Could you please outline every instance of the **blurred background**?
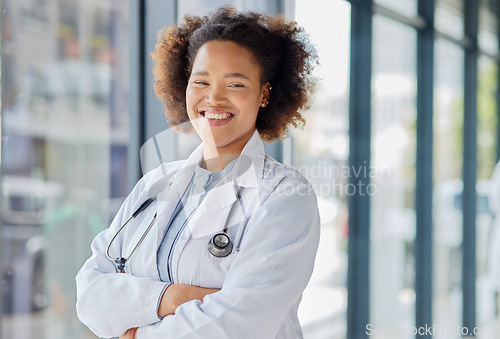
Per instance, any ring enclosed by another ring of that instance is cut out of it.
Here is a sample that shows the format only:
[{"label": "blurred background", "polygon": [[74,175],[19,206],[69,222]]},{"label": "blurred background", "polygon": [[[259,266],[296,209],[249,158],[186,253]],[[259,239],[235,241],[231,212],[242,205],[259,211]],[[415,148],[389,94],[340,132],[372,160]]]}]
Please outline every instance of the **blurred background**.
[{"label": "blurred background", "polygon": [[107,227],[131,188],[142,175],[140,148],[149,138],[161,132],[166,161],[185,158],[199,142],[194,136],[179,135],[168,129],[161,103],[154,97],[150,53],[154,48],[156,31],[174,23],[186,13],[202,15],[222,5],[284,15],[303,26],[318,49],[321,64],[315,71],[320,80],[312,108],[304,113],[307,123],[303,130],[291,131],[288,139],[266,146],[267,152],[275,158],[298,169],[313,183],[320,207],[322,234],[313,276],[305,292],[299,313],[306,339],[415,338],[432,336],[420,329],[431,325],[434,338],[457,338],[474,333],[479,338],[499,338],[500,222],[494,212],[500,207],[500,168],[494,171],[499,153],[499,54],[500,0],[82,0],[0,0],[1,126],[1,172],[0,265],[1,279],[0,338],[88,339],[96,337],[78,321],[75,310],[76,292],[74,276],[89,255],[91,238]]}]

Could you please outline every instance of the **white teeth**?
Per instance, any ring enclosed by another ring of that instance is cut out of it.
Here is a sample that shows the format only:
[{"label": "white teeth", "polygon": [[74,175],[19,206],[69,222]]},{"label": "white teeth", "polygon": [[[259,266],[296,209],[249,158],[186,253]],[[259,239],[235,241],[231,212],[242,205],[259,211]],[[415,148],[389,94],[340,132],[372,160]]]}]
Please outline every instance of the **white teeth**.
[{"label": "white teeth", "polygon": [[215,113],[211,113],[205,112],[204,115],[207,119],[225,119],[230,117],[230,114],[226,113],[220,113],[222,114]]}]

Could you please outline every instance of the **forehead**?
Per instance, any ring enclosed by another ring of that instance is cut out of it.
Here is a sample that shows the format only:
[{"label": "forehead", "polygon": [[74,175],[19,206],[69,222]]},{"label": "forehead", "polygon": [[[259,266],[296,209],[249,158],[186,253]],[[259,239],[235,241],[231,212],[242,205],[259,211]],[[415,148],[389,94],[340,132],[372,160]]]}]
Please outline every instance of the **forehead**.
[{"label": "forehead", "polygon": [[245,73],[260,75],[261,68],[256,59],[256,58],[249,48],[231,41],[212,40],[202,45],[198,51],[194,60],[192,70],[194,72],[202,71],[213,72],[240,72],[245,71]]}]

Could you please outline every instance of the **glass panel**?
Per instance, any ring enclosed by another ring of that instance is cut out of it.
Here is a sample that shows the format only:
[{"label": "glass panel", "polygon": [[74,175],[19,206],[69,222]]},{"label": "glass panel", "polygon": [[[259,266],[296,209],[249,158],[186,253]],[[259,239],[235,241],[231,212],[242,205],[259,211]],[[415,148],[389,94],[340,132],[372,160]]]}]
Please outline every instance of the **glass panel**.
[{"label": "glass panel", "polygon": [[393,10],[403,15],[411,17],[416,16],[418,13],[417,0],[374,0],[375,3],[383,6]]},{"label": "glass panel", "polygon": [[129,92],[129,2],[108,0],[90,1],[56,0],[2,0],[1,54],[2,74],[2,198],[1,224],[2,292],[2,338],[96,338],[77,320],[75,308],[76,293],[75,276],[85,259],[90,256],[90,242],[96,234],[107,226],[129,190],[127,186],[127,159],[129,132],[128,96]]},{"label": "glass panel", "polygon": [[499,49],[499,31],[498,33],[499,20],[498,15],[494,16],[500,11],[500,0],[481,0],[480,6],[479,19],[479,27],[478,42],[480,49],[493,55],[497,54]]},{"label": "glass panel", "polygon": [[435,44],[435,80],[434,135],[434,159],[433,222],[433,287],[433,313],[434,321],[448,331],[438,331],[434,337],[450,339],[458,338],[456,329],[461,326],[462,310],[462,289],[461,285],[462,265],[462,203],[463,129],[463,63],[464,57],[463,50],[458,46],[438,38]]},{"label": "glass panel", "polygon": [[215,10],[219,7],[226,5],[230,5],[234,7],[239,10],[248,9],[250,10],[263,11],[265,12],[268,8],[270,1],[264,0],[194,0],[185,0],[181,1],[177,1],[178,10],[177,13],[179,18],[188,13],[192,15],[204,15]]},{"label": "glass panel", "polygon": [[482,328],[487,328],[497,316],[496,294],[500,287],[500,263],[498,259],[500,255],[500,225],[498,220],[493,225],[492,213],[499,213],[499,201],[496,192],[500,192],[500,166],[497,170],[493,178],[492,177],[497,155],[497,127],[498,123],[496,93],[498,85],[498,70],[497,63],[492,59],[485,57],[480,57],[478,65],[478,150],[477,189],[476,242],[477,266],[477,313],[478,325]]},{"label": "glass panel", "polygon": [[414,327],[415,292],[414,288],[415,274],[415,262],[413,251],[415,236],[415,208],[414,203],[415,187],[416,127],[416,30],[381,16],[375,15],[373,23],[372,133],[372,162],[369,174],[371,178],[373,187],[371,201],[370,262],[370,322],[375,333],[370,337],[383,339],[388,338],[394,339],[406,337],[400,328]]},{"label": "glass panel", "polygon": [[455,38],[460,39],[464,36],[463,11],[463,1],[449,0],[437,0],[436,4],[435,15],[435,26],[436,30],[440,32],[445,33]]},{"label": "glass panel", "polygon": [[[348,135],[348,105],[350,18],[350,6],[348,2],[340,0],[326,2],[321,0],[297,0],[295,10],[297,22],[310,34],[311,39],[317,46],[321,65],[315,69],[316,75],[321,79],[311,109],[303,114],[307,124],[303,130],[294,130],[292,134],[293,152],[293,165],[307,177],[315,189],[318,199],[321,218],[321,237],[313,275],[309,284],[305,291],[299,311],[299,316],[306,339],[334,338],[345,338],[346,328],[347,293],[346,288],[347,270],[347,197],[349,193],[353,194],[346,185],[349,177],[347,162],[349,148]],[[326,30],[324,22],[330,22]]]}]

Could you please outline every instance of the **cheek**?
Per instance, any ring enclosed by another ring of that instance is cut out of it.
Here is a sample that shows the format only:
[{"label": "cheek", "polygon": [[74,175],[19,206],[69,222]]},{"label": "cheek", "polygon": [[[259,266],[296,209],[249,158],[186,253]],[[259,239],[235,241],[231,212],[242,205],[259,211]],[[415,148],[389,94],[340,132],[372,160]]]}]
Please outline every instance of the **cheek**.
[{"label": "cheek", "polygon": [[188,115],[190,119],[193,117],[196,105],[197,99],[197,95],[196,91],[188,86],[186,90],[186,107]]},{"label": "cheek", "polygon": [[259,111],[260,106],[260,102],[257,97],[257,99],[248,100],[246,104],[246,110],[245,115],[247,120],[253,120],[255,121]]},{"label": "cheek", "polygon": [[186,105],[188,106],[190,105],[192,101],[194,96],[193,90],[189,85],[186,89],[185,93],[186,99]]},{"label": "cheek", "polygon": [[261,101],[260,103],[260,98],[259,96],[252,93],[251,95],[246,94],[246,95],[241,96],[238,100],[241,106],[244,107],[245,111],[249,113],[252,112],[256,115],[258,111]]}]

